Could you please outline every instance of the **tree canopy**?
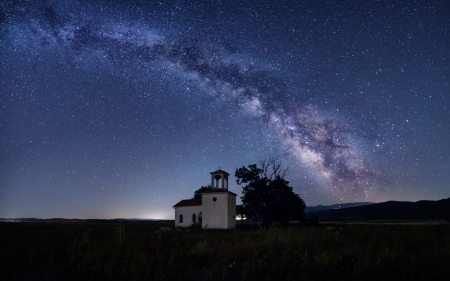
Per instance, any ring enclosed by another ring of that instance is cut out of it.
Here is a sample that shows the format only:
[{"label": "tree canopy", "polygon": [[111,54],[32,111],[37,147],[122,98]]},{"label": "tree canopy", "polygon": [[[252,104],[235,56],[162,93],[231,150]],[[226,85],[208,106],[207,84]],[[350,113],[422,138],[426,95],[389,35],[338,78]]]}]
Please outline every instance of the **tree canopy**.
[{"label": "tree canopy", "polygon": [[202,199],[201,193],[208,190],[212,189],[212,186],[210,185],[206,185],[208,186],[202,186],[197,190],[194,192],[194,196],[193,199]]},{"label": "tree canopy", "polygon": [[255,220],[261,220],[264,226],[268,226],[274,221],[285,224],[292,220],[297,220],[299,221],[304,219],[304,214],[305,204],[298,194],[293,192],[293,188],[289,186],[289,182],[284,179],[288,168],[283,169],[280,161],[274,158],[268,158],[270,159],[260,160],[259,165],[253,164],[236,169],[235,175],[237,184],[243,185],[243,195],[241,198],[246,216]]}]

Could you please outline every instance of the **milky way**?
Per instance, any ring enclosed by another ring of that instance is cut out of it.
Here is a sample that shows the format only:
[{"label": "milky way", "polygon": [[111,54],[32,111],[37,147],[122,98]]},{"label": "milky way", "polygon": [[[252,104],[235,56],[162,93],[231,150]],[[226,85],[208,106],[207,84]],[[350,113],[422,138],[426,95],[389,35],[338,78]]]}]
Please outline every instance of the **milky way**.
[{"label": "milky way", "polygon": [[[28,60],[36,62],[41,58],[68,66],[73,65],[93,72],[112,73],[132,83],[149,83],[147,91],[154,85],[165,88],[175,96],[175,103],[191,102],[191,108],[201,104],[208,114],[216,115],[213,107],[228,104],[222,117],[236,124],[245,123],[243,133],[254,125],[267,140],[262,145],[277,147],[263,150],[260,157],[276,153],[297,169],[301,169],[295,182],[310,177],[307,192],[351,200],[376,200],[394,180],[388,175],[383,175],[383,166],[399,149],[399,138],[404,125],[394,125],[409,119],[414,109],[400,109],[397,104],[377,102],[393,97],[388,82],[397,76],[392,88],[396,89],[405,83],[398,74],[383,78],[379,78],[399,67],[378,62],[382,57],[379,49],[356,48],[358,37],[346,52],[336,43],[336,50],[330,47],[325,53],[337,51],[318,60],[319,54],[328,43],[310,43],[320,39],[321,35],[314,35],[314,22],[293,39],[283,39],[286,44],[280,42],[279,51],[273,33],[268,34],[267,45],[259,45],[264,35],[248,33],[248,39],[232,40],[234,33],[227,34],[220,25],[229,26],[234,19],[240,17],[238,11],[214,28],[214,20],[206,21],[206,26],[197,27],[206,20],[189,19],[189,15],[195,15],[191,7],[173,3],[158,12],[158,5],[141,6],[102,2],[94,5],[89,1],[67,3],[19,1],[3,1],[0,19],[1,35],[8,49],[4,54],[14,54],[16,49],[31,50]],[[322,27],[326,25],[320,15],[315,16],[298,6],[286,14],[297,15],[300,19],[321,20]],[[207,15],[212,8],[218,14],[223,13],[217,3],[199,7],[200,15]],[[130,128],[130,120],[143,118],[130,113],[119,118]],[[309,9],[329,13],[325,6],[309,5]],[[5,136],[2,142],[6,156],[11,149]],[[127,93],[117,99],[118,103],[129,100],[133,93]],[[328,28],[335,32],[342,32],[338,21]],[[163,98],[154,93],[146,96],[149,102]],[[284,23],[285,32],[293,32],[302,25],[289,27]],[[355,75],[363,65],[370,69],[371,77],[365,69],[360,76]],[[286,59],[295,56],[296,67],[292,68]],[[382,35],[372,35],[383,41],[389,33],[386,29]],[[93,124],[99,122],[101,114],[91,116]],[[145,138],[138,143],[165,141]],[[233,167],[242,165],[244,160],[236,159]],[[436,63],[435,69],[449,73]],[[371,26],[371,32],[382,32],[375,27]],[[165,195],[165,202],[169,202],[171,195]],[[184,134],[197,134],[188,129]],[[95,133],[97,138],[102,139],[102,133]],[[394,57],[386,54],[386,62]],[[341,68],[330,76],[336,66]],[[370,34],[360,37],[369,40]],[[308,48],[301,39],[312,45]],[[358,76],[349,84],[352,75]],[[12,166],[14,161],[2,164]],[[394,112],[396,107],[404,113]],[[216,30],[218,35],[207,33]],[[178,20],[173,13],[180,13]],[[364,98],[364,91],[371,93]],[[207,170],[217,167],[202,167]],[[413,63],[406,62],[405,68]],[[345,11],[345,5],[338,10]],[[393,43],[385,42],[383,47]],[[196,118],[187,115],[185,119]],[[174,146],[179,146],[174,138]],[[359,94],[352,98],[354,92]]]}]

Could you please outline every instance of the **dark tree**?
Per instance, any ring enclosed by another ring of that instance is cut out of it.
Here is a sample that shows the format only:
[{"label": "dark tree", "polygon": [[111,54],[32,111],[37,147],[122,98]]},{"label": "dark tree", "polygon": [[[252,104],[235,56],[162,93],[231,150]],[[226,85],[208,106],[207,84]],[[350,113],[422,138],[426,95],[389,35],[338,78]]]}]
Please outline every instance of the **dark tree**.
[{"label": "dark tree", "polygon": [[284,178],[288,169],[283,169],[280,161],[274,158],[268,158],[270,159],[260,160],[260,168],[255,164],[236,169],[235,175],[237,184],[245,184],[243,187],[243,197],[241,197],[244,209],[247,216],[255,220],[261,220],[264,226],[268,226],[274,221],[278,222],[281,224],[286,224],[291,220],[295,220],[300,221],[304,219],[304,214],[305,204],[298,194],[294,193],[288,182]]},{"label": "dark tree", "polygon": [[205,191],[210,190],[212,188],[211,185],[206,185],[208,186],[202,186],[197,190],[194,192],[194,196],[193,199],[202,199],[201,193]]}]

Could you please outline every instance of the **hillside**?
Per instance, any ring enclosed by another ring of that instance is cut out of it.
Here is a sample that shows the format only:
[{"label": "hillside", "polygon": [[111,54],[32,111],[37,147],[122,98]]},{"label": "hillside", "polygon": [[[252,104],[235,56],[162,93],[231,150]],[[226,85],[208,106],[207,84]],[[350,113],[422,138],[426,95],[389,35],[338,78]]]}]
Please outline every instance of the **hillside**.
[{"label": "hillside", "polygon": [[411,202],[389,201],[381,203],[345,208],[337,209],[323,210],[314,212],[315,215],[322,219],[334,219],[338,218],[351,219],[450,219],[450,198],[434,201],[425,200],[416,202]]},{"label": "hillside", "polygon": [[353,207],[365,205],[374,204],[373,202],[359,202],[355,203],[345,203],[341,204],[325,205],[311,206],[307,206],[305,209],[305,214],[310,214],[319,211],[334,209],[340,209]]}]

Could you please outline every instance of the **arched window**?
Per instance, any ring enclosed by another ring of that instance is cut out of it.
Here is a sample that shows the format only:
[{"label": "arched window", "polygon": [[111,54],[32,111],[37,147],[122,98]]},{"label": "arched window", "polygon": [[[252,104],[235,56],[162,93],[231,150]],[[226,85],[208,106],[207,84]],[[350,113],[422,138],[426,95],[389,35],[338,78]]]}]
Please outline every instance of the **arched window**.
[{"label": "arched window", "polygon": [[192,217],[192,222],[195,223],[196,221],[196,214],[193,214]]},{"label": "arched window", "polygon": [[183,223],[183,216],[181,213],[179,216],[179,223]]}]

